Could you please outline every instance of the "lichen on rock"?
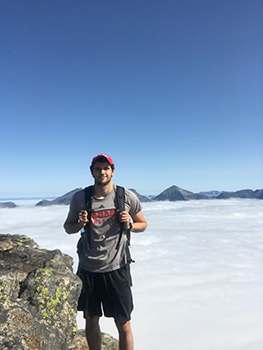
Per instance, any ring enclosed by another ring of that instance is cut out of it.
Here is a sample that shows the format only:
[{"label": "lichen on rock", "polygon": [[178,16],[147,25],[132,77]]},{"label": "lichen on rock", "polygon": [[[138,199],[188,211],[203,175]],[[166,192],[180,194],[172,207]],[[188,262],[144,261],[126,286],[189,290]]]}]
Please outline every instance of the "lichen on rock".
[{"label": "lichen on rock", "polygon": [[[0,234],[0,350],[89,350],[85,337],[85,332],[77,329],[76,319],[77,313],[77,303],[81,290],[82,282],[73,272],[73,258],[56,250],[52,251],[40,248],[36,242],[28,237],[23,235]],[[118,341],[106,334],[102,334],[102,350],[118,350]]]},{"label": "lichen on rock", "polygon": [[81,281],[72,271],[73,259],[57,250],[51,251],[42,249],[31,239],[25,236],[9,235],[0,235],[0,338],[1,350],[13,349],[28,350],[50,350],[59,349],[64,350],[77,349],[73,342],[76,331],[77,302],[81,289]]},{"label": "lichen on rock", "polygon": [[[119,349],[119,345],[118,341],[109,335],[105,333],[102,333],[102,350],[117,350]],[[74,343],[78,350],[89,350],[89,348],[86,341],[85,335],[85,331],[83,330],[78,330],[74,339]]]}]

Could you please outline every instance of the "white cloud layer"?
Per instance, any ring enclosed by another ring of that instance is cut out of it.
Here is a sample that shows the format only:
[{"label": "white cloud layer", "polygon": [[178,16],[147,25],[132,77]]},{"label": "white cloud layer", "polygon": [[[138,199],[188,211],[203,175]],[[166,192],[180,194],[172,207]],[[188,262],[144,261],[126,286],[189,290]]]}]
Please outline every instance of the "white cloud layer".
[{"label": "white cloud layer", "polygon": [[[263,346],[263,219],[263,201],[257,200],[199,200],[201,201],[144,203],[144,214],[148,222],[147,232],[132,235],[132,255],[136,262],[132,267],[135,309],[132,316],[132,322],[136,350],[175,350],[261,350]],[[1,209],[0,233],[24,234],[34,239],[42,248],[57,249],[72,256],[75,262],[74,270],[77,264],[76,245],[79,235],[67,235],[62,228],[68,210],[67,206],[34,207],[35,201],[16,201],[20,206],[14,209]],[[117,336],[113,321],[103,318],[101,324],[102,331]],[[79,328],[84,328],[81,313],[78,318]]]}]

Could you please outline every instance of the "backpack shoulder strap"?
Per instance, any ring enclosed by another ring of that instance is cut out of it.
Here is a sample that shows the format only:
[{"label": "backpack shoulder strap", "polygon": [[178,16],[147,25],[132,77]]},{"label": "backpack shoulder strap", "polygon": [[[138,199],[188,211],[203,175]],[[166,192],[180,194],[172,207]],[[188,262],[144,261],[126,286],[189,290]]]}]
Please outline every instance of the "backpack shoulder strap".
[{"label": "backpack shoulder strap", "polygon": [[[122,187],[117,185],[116,188],[117,206],[116,210],[117,214],[118,217],[120,213],[121,212],[125,210],[125,189]],[[120,229],[119,238],[116,247],[116,249],[118,249],[121,239],[122,235],[124,231],[124,224],[121,223],[120,225]]]},{"label": "backpack shoulder strap", "polygon": [[85,209],[89,212],[91,208],[91,201],[94,194],[94,186],[89,186],[84,189],[85,197]]},{"label": "backpack shoulder strap", "polygon": [[[124,187],[118,186],[117,184],[116,188],[117,204],[117,213],[118,215],[121,211],[125,211],[125,191]],[[127,259],[128,263],[134,262],[134,261],[131,257],[129,246],[130,246],[130,232],[129,230],[125,230],[125,232],[127,240],[126,245],[126,249]],[[125,225],[121,224],[121,228],[118,241],[117,244],[116,249],[118,249],[121,239],[122,235],[124,232],[124,226]]]},{"label": "backpack shoulder strap", "polygon": [[118,186],[117,184],[116,188],[117,202],[117,211],[120,212],[125,210],[125,191],[124,187]]},{"label": "backpack shoulder strap", "polygon": [[88,244],[90,248],[91,243],[90,232],[90,227],[92,212],[92,199],[94,195],[94,185],[87,187],[84,189],[85,199],[85,210],[87,210],[88,214],[88,220],[89,220],[84,230],[88,240]]}]

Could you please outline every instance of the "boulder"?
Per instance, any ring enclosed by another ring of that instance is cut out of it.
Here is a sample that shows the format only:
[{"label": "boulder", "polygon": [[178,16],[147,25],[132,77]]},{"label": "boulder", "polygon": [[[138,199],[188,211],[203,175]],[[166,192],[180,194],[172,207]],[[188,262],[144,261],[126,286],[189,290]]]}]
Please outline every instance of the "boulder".
[{"label": "boulder", "polygon": [[[0,350],[81,350],[88,349],[84,331],[78,331],[76,323],[77,309],[77,303],[82,284],[80,278],[73,273],[73,259],[59,250],[52,251],[40,248],[36,242],[28,237],[23,235],[0,234]],[[103,333],[103,350],[116,350],[118,341]]]},{"label": "boulder", "polygon": [[73,260],[70,256],[63,254],[58,250],[51,251],[42,249],[31,239],[26,236],[9,235],[0,235],[0,338],[1,350],[30,350],[36,349],[47,350],[62,350],[77,349],[73,342],[76,331],[77,302],[81,289],[81,281],[72,271]]},{"label": "boulder", "polygon": [[77,302],[81,289],[81,281],[72,271],[73,260],[70,256],[63,254],[58,250],[51,251],[42,249],[31,239],[26,236],[9,235],[0,235],[0,338],[1,350],[11,349],[16,350],[55,350],[62,350],[77,349],[73,342],[77,329],[76,323],[77,309]]},{"label": "boulder", "polygon": [[[118,341],[109,335],[105,333],[102,333],[102,350],[118,350],[119,348]],[[78,350],[89,350],[89,348],[86,341],[85,332],[84,330],[78,330],[74,340],[74,343]]]}]

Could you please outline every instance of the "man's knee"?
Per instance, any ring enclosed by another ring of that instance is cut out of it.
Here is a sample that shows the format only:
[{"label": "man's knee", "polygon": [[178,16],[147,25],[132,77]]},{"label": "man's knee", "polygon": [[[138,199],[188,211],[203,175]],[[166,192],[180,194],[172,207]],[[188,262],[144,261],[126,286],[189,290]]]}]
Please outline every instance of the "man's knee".
[{"label": "man's knee", "polygon": [[86,328],[96,326],[100,323],[99,322],[100,317],[98,316],[94,316],[88,319],[86,319]]},{"label": "man's knee", "polygon": [[117,323],[116,321],[117,330],[118,328],[119,333],[126,334],[130,333],[131,331],[131,321],[128,321],[124,323]]}]

